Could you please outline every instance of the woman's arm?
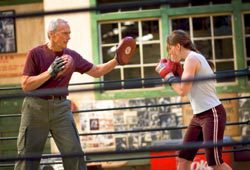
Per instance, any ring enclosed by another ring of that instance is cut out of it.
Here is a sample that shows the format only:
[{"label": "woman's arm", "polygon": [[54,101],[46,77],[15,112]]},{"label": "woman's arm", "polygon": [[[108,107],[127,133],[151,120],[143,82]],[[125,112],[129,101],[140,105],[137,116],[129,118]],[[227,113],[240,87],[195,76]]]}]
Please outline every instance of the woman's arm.
[{"label": "woman's arm", "polygon": [[[190,80],[194,79],[196,73],[200,66],[200,61],[195,58],[191,56],[185,60],[185,62],[183,68],[184,68],[183,73],[181,79],[182,80]],[[171,86],[176,93],[181,96],[186,96],[189,91],[191,90],[193,81],[190,81],[188,82],[173,83]]]}]

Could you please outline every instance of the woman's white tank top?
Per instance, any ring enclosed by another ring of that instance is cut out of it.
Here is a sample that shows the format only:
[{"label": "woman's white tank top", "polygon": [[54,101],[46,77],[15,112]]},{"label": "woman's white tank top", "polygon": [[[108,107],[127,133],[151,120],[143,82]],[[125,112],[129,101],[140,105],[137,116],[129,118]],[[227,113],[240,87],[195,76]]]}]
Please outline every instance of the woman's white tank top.
[{"label": "woman's white tank top", "polygon": [[[211,79],[210,80],[194,81],[191,89],[189,93],[188,92],[188,97],[190,101],[193,111],[194,114],[198,114],[205,111],[217,106],[221,103],[216,94],[215,84],[215,80]],[[193,51],[191,51],[188,56],[187,58],[191,56],[197,58],[200,62],[200,69],[196,75],[195,75],[194,79],[197,79],[207,77],[214,76],[214,72],[213,71],[206,60],[204,56],[200,54]]]}]

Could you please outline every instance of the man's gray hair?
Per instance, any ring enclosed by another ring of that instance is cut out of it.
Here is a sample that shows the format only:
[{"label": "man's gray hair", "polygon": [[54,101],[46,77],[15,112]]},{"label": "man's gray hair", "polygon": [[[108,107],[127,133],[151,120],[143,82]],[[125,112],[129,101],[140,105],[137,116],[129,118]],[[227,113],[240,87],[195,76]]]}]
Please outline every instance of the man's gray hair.
[{"label": "man's gray hair", "polygon": [[66,20],[58,18],[58,19],[51,20],[48,27],[47,33],[49,40],[50,38],[49,33],[52,32],[56,32],[57,28],[60,23],[68,24],[68,22]]}]

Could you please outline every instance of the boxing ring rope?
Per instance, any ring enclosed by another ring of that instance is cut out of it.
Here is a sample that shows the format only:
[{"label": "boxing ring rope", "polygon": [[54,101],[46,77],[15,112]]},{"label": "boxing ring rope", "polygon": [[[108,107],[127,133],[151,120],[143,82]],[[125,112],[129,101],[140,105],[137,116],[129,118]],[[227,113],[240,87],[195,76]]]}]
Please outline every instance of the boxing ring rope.
[{"label": "boxing ring rope", "polygon": [[[174,130],[180,130],[185,129],[188,127],[186,126],[180,126],[174,127],[169,126],[171,127],[155,128],[153,128],[132,130],[115,131],[100,132],[88,133],[79,133],[79,136],[83,136],[96,135],[100,135],[117,134],[132,133],[149,132],[157,131]],[[250,120],[246,121],[240,122],[234,122],[226,123],[226,126],[244,125],[250,125]],[[15,140],[18,138],[16,137],[0,137],[0,140]],[[47,137],[51,138],[52,136],[50,135]]]},{"label": "boxing ring rope", "polygon": [[[23,97],[27,96],[36,97],[47,95],[58,95],[62,94],[66,92],[70,92],[73,93],[78,92],[97,91],[101,91],[108,90],[104,87],[96,87],[92,88],[78,89],[73,89],[69,90],[65,88],[51,88],[47,89],[33,90],[35,91],[25,93],[21,91],[20,92],[12,93],[0,94],[0,99],[17,98]],[[250,67],[243,69],[245,71],[235,72],[228,72],[225,74],[223,73],[210,76],[206,76],[195,78],[189,79],[185,79],[179,80],[172,83],[189,82],[194,82],[205,81],[221,79],[228,78],[242,77],[246,76],[250,76]],[[148,85],[157,85],[168,84],[168,82],[165,82],[163,79],[162,82],[145,83]],[[125,89],[123,84],[121,87],[117,87],[112,89],[112,90]]]},{"label": "boxing ring rope", "polygon": [[[101,81],[90,82],[78,83],[70,83],[69,86],[87,85],[102,84],[116,83],[125,82],[142,81],[149,80],[160,80],[163,78],[157,77],[150,77],[146,78],[137,78],[121,80],[117,80]],[[227,74],[230,73],[230,74],[243,72],[243,73],[249,71],[249,68],[243,68],[245,69],[231,70],[227,70],[219,71],[215,72],[215,75]],[[9,90],[21,90],[23,89],[19,86],[20,87],[0,87],[0,91]]]},{"label": "boxing ring rope", "polygon": [[[131,157],[122,158],[110,159],[101,159],[103,160],[98,159],[94,160],[89,160],[87,157],[86,163],[99,162],[107,162],[124,161],[135,160],[150,159],[154,159],[167,158],[176,157],[179,155],[175,154],[166,154],[168,155],[153,156],[149,156]],[[243,151],[250,151],[250,149],[233,149],[231,150],[223,150],[222,153],[240,152]],[[57,161],[59,162],[54,162],[40,163],[40,165],[49,165],[62,164],[62,161]],[[15,164],[0,164],[0,167],[10,167],[14,165]],[[61,155],[47,155],[55,158],[56,157],[61,157]],[[197,155],[201,155],[205,154],[205,152],[197,152]],[[88,156],[88,153],[87,153],[83,156]],[[46,157],[45,157],[42,159],[50,159]],[[4,160],[3,162],[5,162]]]},{"label": "boxing ring rope", "polygon": [[[88,159],[87,158],[86,163],[101,162],[107,162],[122,161],[135,160],[150,159],[154,159],[167,158],[176,157],[179,155],[175,154],[166,154],[168,155],[153,156],[149,156],[131,157],[122,158],[110,159],[101,159],[92,160]],[[239,152],[244,151],[250,151],[250,149],[233,149],[229,150],[225,150],[221,152],[223,153]],[[43,155],[42,159],[57,158],[64,157],[61,155],[57,155],[53,154],[55,155]],[[42,163],[39,165],[47,165],[62,164],[62,162],[60,161],[56,162],[46,163]],[[9,167],[15,165],[13,164],[0,164],[0,167]],[[197,152],[197,155],[201,155],[205,154],[205,152]],[[63,156],[65,157],[80,156],[78,155],[70,155],[72,156],[66,155],[68,156]],[[79,155],[82,156],[88,156],[88,153],[84,154],[86,155]],[[5,160],[2,162],[6,162]],[[125,153],[120,153],[123,154]],[[38,158],[40,158],[39,156]],[[1,159],[0,161],[1,162]]]},{"label": "boxing ring rope", "polygon": [[[119,110],[135,109],[144,108],[148,108],[157,107],[168,106],[183,105],[190,104],[190,102],[180,102],[176,103],[161,104],[147,105],[136,106],[122,107],[109,108],[95,109],[89,109],[83,110],[73,111],[73,113],[77,113],[90,112],[94,112],[92,111],[98,112],[102,111]],[[250,98],[250,96],[242,96],[240,97],[234,97],[224,98],[220,98],[221,101],[233,100],[248,99]],[[6,114],[4,115],[0,115],[0,118],[17,117],[19,117],[22,115],[20,114]]]},{"label": "boxing ring rope", "polygon": [[[0,162],[7,162],[19,160],[32,160],[47,159],[51,158],[70,157],[93,156],[96,155],[100,156],[104,155],[121,154],[135,153],[156,152],[174,151],[178,150],[187,149],[194,149],[194,148],[198,149],[202,149],[214,147],[233,146],[246,145],[250,143],[250,142],[249,138],[248,140],[235,141],[231,142],[225,141],[218,141],[217,143],[209,142],[196,142],[188,143],[184,145],[181,144],[177,145],[176,144],[160,146],[155,146],[145,147],[138,149],[128,149],[120,151],[97,152],[93,152],[84,154],[80,153],[60,154],[50,154],[39,156],[36,155],[24,156],[23,157],[19,156],[12,157],[10,156],[0,157]],[[114,161],[129,160],[130,158],[118,158],[114,159],[110,159],[92,160],[86,160],[87,163],[94,162],[103,162]],[[231,150],[234,152],[245,151],[249,151],[250,149],[241,149],[237,150]],[[139,160],[139,157],[135,158]],[[143,157],[142,159],[148,159]]]}]

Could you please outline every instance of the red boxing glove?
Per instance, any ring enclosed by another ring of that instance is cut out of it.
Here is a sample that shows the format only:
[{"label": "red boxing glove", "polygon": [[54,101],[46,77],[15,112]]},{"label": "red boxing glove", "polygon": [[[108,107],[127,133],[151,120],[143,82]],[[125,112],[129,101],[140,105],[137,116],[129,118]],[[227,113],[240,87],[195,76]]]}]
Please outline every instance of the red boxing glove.
[{"label": "red boxing glove", "polygon": [[181,78],[183,71],[182,64],[181,66],[180,62],[175,62],[175,70],[173,71],[174,75]]},{"label": "red boxing glove", "polygon": [[156,67],[155,69],[158,74],[159,72],[159,75],[163,78],[167,80],[171,77],[175,75],[172,73],[176,70],[176,66],[174,62],[170,60],[165,59],[161,59],[159,63]]}]

